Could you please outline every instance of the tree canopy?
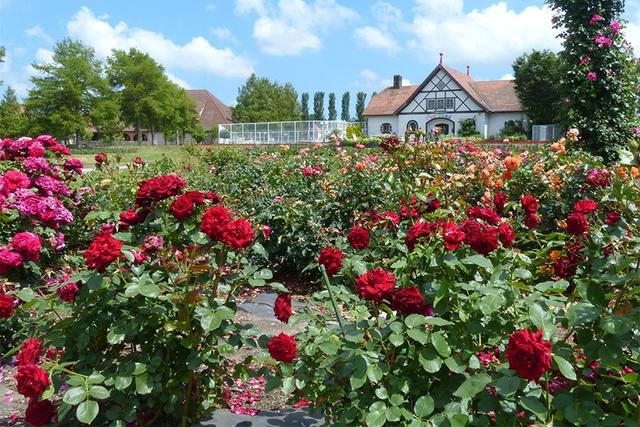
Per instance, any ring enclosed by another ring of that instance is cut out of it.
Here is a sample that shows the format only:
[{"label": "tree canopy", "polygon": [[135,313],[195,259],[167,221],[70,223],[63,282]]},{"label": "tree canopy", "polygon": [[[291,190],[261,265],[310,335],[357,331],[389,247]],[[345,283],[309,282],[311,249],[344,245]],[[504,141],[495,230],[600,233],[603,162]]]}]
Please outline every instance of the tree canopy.
[{"label": "tree canopy", "polygon": [[302,120],[309,120],[309,93],[305,92],[301,94],[301,116]]},{"label": "tree canopy", "polygon": [[335,93],[330,93],[328,99],[328,119],[331,120],[336,120],[337,118],[336,102],[336,98]]},{"label": "tree canopy", "polygon": [[0,102],[0,139],[5,138],[17,138],[26,134],[28,130],[28,123],[24,109],[17,100],[16,93],[10,85],[6,90],[2,99]]},{"label": "tree canopy", "polygon": [[356,96],[356,107],[355,105],[356,110],[357,120],[360,122],[364,121],[363,120],[363,114],[365,107],[366,95],[367,97],[366,93],[362,92],[358,92]]},{"label": "tree canopy", "polygon": [[280,84],[271,81],[267,78],[259,78],[254,73],[247,80],[243,86],[239,88],[236,106],[232,108],[232,113],[233,119],[239,122],[252,122],[285,121],[299,120],[301,115],[300,106],[297,100],[297,93],[291,83]]},{"label": "tree canopy", "polygon": [[317,91],[319,92],[315,92],[313,102],[314,120],[325,120],[324,111],[324,99],[325,93],[321,91]]},{"label": "tree canopy", "polygon": [[345,121],[350,121],[350,92],[346,91],[342,96],[341,107],[341,119]]}]

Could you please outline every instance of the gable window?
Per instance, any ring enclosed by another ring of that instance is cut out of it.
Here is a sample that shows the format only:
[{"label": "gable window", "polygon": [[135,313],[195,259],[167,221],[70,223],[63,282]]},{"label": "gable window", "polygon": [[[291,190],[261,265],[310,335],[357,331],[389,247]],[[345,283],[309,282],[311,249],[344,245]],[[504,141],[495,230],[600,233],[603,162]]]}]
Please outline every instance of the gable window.
[{"label": "gable window", "polygon": [[437,110],[442,111],[440,110],[445,110],[445,99],[438,99],[437,102]]},{"label": "gable window", "polygon": [[410,120],[407,124],[407,131],[414,132],[418,130],[418,123],[414,120]]},{"label": "gable window", "polygon": [[455,108],[455,98],[446,98],[446,109],[449,110],[454,110]]},{"label": "gable window", "polygon": [[381,126],[380,130],[381,134],[391,134],[392,132],[392,127],[390,123],[383,123]]},{"label": "gable window", "polygon": [[428,99],[427,102],[427,110],[433,111],[434,109],[435,111],[436,104],[436,100],[434,99]]}]

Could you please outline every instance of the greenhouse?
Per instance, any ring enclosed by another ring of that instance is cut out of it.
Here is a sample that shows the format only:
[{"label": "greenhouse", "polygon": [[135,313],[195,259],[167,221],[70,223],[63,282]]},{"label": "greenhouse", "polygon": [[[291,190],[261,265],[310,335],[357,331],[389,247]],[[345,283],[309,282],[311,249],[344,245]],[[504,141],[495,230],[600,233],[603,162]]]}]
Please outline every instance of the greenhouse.
[{"label": "greenhouse", "polygon": [[309,142],[323,142],[327,141],[333,132],[338,132],[342,135],[345,135],[348,122],[340,120],[314,120],[310,121],[293,121],[250,123],[231,123],[219,125],[219,133],[220,143],[225,144],[291,144]]}]

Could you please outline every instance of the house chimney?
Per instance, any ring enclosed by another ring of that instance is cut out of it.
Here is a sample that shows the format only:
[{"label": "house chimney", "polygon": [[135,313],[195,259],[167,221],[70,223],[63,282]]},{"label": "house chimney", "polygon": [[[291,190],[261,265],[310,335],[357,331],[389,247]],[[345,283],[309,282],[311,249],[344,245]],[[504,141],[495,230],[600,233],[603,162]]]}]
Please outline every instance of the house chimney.
[{"label": "house chimney", "polygon": [[440,56],[439,63],[441,65],[443,65],[443,58],[444,54],[442,52],[438,55]]},{"label": "house chimney", "polygon": [[398,89],[402,87],[403,79],[404,78],[400,75],[394,75],[393,80],[393,87],[394,89]]},{"label": "house chimney", "polygon": [[467,76],[470,76],[470,68],[471,68],[468,64],[467,66]]}]

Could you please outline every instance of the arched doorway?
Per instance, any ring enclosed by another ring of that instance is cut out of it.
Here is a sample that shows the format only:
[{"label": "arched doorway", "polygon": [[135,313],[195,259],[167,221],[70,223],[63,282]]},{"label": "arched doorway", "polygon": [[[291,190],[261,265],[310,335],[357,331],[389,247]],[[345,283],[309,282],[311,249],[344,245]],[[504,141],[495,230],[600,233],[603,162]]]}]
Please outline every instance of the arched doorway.
[{"label": "arched doorway", "polygon": [[455,134],[456,129],[455,128],[455,122],[447,118],[435,118],[427,121],[425,129],[430,132],[437,127],[441,129],[441,135]]},{"label": "arched doorway", "polygon": [[414,132],[418,130],[418,125],[417,121],[413,120],[410,120],[407,124],[407,128],[406,130],[410,132]]}]

